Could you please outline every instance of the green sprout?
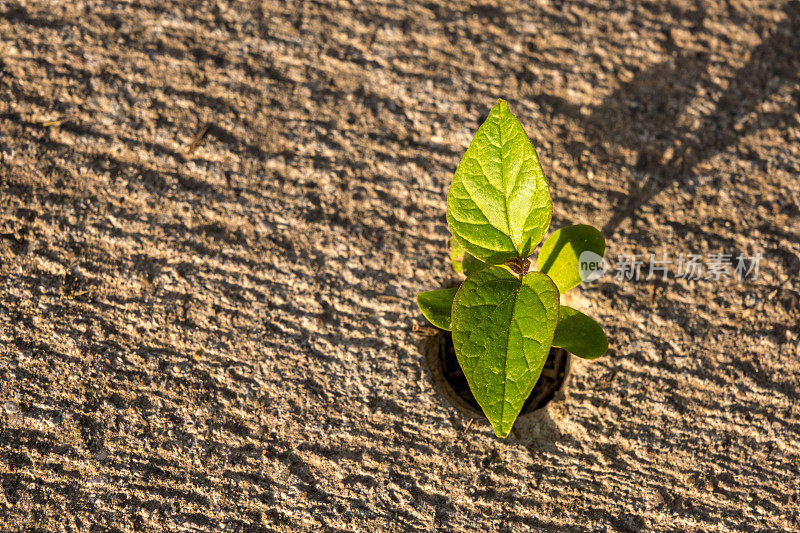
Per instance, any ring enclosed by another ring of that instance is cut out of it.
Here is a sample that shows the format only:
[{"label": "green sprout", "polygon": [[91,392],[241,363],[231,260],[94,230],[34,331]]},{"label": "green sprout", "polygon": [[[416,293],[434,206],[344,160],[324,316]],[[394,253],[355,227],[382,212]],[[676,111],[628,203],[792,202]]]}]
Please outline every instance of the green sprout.
[{"label": "green sprout", "polygon": [[601,258],[605,250],[605,241],[600,231],[590,225],[573,225],[554,231],[542,245],[534,267],[530,258],[549,227],[552,211],[549,187],[535,150],[519,121],[509,110],[507,102],[500,99],[477,131],[455,173],[447,198],[447,221],[453,237],[450,244],[453,269],[466,276],[460,287],[423,292],[416,298],[422,313],[436,328],[451,331],[456,356],[475,398],[499,437],[506,437],[540,376],[551,346],[560,347],[581,358],[596,359],[608,350],[608,339],[599,324],[579,311],[560,304],[560,296],[581,283],[580,256],[585,252],[592,252],[592,257]]}]

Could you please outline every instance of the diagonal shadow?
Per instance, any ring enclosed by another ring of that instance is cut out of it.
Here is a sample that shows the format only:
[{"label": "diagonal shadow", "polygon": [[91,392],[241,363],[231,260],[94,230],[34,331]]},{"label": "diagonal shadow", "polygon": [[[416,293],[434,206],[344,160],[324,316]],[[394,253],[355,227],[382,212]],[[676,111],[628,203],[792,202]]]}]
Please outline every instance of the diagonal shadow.
[{"label": "diagonal shadow", "polygon": [[[719,92],[720,88],[711,78],[708,71],[710,61],[706,53],[682,50],[668,36],[666,46],[675,53],[674,57],[637,74],[631,81],[624,83],[586,116],[579,107],[558,96],[539,94],[535,101],[549,108],[553,114],[564,114],[582,121],[591,146],[573,143],[575,151],[589,150],[613,161],[613,156],[604,146],[627,148],[638,152],[630,193],[619,202],[603,229],[604,235],[612,234],[622,222],[635,216],[637,211],[676,180],[693,180],[695,167],[724,151],[744,135],[759,127],[736,127],[744,117],[757,110],[759,105],[787,84],[797,85],[800,66],[800,1],[793,0],[784,9],[785,17],[758,46],[753,49],[746,64],[738,69],[713,106],[692,128],[676,135],[672,132],[682,129],[678,120],[692,105],[692,101],[701,89]],[[795,98],[800,105],[800,89]],[[635,175],[643,176],[637,182]]]}]

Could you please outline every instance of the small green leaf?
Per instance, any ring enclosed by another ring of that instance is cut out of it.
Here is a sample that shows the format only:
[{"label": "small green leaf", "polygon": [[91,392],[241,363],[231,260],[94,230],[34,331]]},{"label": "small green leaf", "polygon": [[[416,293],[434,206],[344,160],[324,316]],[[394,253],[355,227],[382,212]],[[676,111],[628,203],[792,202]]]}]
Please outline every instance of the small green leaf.
[{"label": "small green leaf", "polygon": [[494,428],[496,434],[501,437],[507,436],[514,422],[540,375],[550,349],[558,317],[559,292],[547,275],[536,272],[529,273],[521,280],[502,267],[491,266],[476,273],[466,279],[457,293],[453,305],[453,340],[457,358],[476,399]]},{"label": "small green leaf", "polygon": [[456,273],[461,273],[464,268],[463,264],[465,257],[466,251],[462,245],[458,241],[455,237],[451,237],[450,242],[450,256],[453,269]]},{"label": "small green leaf", "polygon": [[605,239],[599,230],[589,225],[580,224],[562,228],[552,233],[543,244],[539,253],[537,261],[537,267],[539,271],[551,277],[562,295],[582,282],[579,261],[582,253],[589,251],[602,258],[605,250]]},{"label": "small green leaf", "polygon": [[559,347],[579,357],[586,359],[596,359],[603,355],[608,349],[608,339],[601,326],[593,319],[571,307],[560,306],[559,319],[553,339],[553,346]]},{"label": "small green leaf", "polygon": [[487,267],[488,265],[467,252],[454,236],[450,242],[450,254],[452,267],[456,273],[463,273],[466,277],[477,271]]},{"label": "small green leaf", "polygon": [[550,222],[552,207],[548,185],[535,150],[519,121],[509,110],[508,105],[504,100],[498,100],[485,121],[479,128],[456,170],[448,196],[447,207],[447,220],[451,231],[468,252],[480,260],[492,264],[500,264],[507,258],[529,256],[541,240]]},{"label": "small green leaf", "polygon": [[476,258],[467,252],[466,252],[464,257],[463,264],[464,274],[469,277],[472,274],[489,266],[488,264]]},{"label": "small green leaf", "polygon": [[451,316],[454,298],[458,288],[450,288],[423,292],[418,295],[417,302],[420,309],[427,320],[436,327],[448,331],[451,329]]}]

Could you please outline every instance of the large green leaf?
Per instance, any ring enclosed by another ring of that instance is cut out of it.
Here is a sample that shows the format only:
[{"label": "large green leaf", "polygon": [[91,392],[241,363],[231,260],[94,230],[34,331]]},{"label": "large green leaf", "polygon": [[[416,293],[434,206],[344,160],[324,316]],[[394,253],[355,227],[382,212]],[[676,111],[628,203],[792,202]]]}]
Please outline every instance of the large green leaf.
[{"label": "large green leaf", "polygon": [[519,121],[510,113],[507,102],[499,99],[484,123],[480,126],[457,169],[448,195],[447,218],[450,230],[467,251],[478,259],[491,264],[499,264],[509,257],[528,257],[541,240],[550,222],[552,207],[548,185],[534,148]]},{"label": "large green leaf", "polygon": [[570,307],[560,306],[559,319],[554,336],[552,345],[562,348],[579,357],[586,359],[596,359],[603,355],[608,349],[608,339],[602,328],[596,321],[584,314]]},{"label": "large green leaf", "polygon": [[473,394],[499,437],[507,436],[514,422],[540,375],[550,349],[558,318],[559,298],[558,290],[548,276],[532,271],[521,280],[502,267],[492,266],[479,271],[466,279],[457,293],[453,305],[453,341],[458,361],[466,377]]},{"label": "large green leaf", "polygon": [[418,295],[417,300],[418,305],[423,314],[435,327],[449,331],[451,328],[451,315],[454,298],[458,288],[450,288],[423,292]]},{"label": "large green leaf", "polygon": [[560,229],[552,233],[543,244],[539,253],[537,261],[537,267],[539,271],[549,276],[554,282],[562,295],[582,282],[579,261],[582,253],[589,251],[602,259],[605,249],[605,240],[600,231],[589,225],[579,224]]}]

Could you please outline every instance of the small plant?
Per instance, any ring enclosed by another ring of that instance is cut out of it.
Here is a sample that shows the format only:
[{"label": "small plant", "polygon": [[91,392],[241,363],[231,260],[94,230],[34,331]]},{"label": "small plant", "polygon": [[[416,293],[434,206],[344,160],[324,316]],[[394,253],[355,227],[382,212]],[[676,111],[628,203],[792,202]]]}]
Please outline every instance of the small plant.
[{"label": "small plant", "polygon": [[508,435],[523,405],[539,378],[551,347],[556,346],[584,359],[594,359],[604,354],[608,347],[607,337],[597,322],[577,310],[560,304],[560,296],[582,282],[579,259],[583,252],[592,252],[591,257],[601,258],[605,250],[605,241],[600,231],[590,225],[572,225],[553,232],[543,244],[534,267],[530,257],[543,237],[550,223],[552,207],[548,184],[534,148],[520,123],[510,111],[506,101],[499,99],[472,140],[455,173],[447,198],[447,221],[452,234],[451,257],[454,270],[467,276],[460,287],[423,292],[416,298],[422,313],[435,327],[451,331],[457,359],[467,379],[471,391],[499,437]]}]

